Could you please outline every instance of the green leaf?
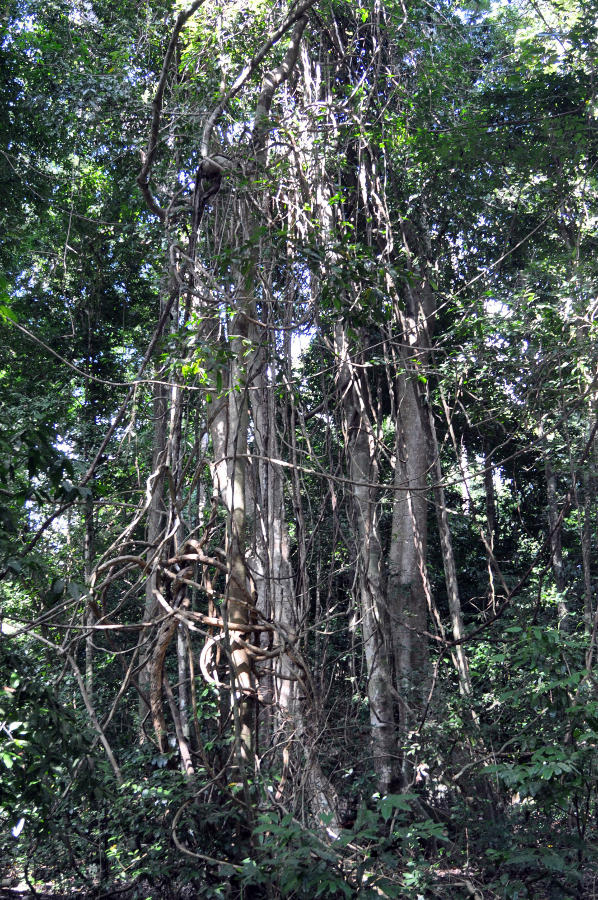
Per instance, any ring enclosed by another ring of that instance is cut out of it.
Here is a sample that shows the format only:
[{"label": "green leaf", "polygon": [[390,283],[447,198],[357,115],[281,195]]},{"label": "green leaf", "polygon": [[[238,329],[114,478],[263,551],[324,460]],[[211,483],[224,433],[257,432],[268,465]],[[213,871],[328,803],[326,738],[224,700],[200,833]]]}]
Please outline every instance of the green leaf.
[{"label": "green leaf", "polygon": [[5,305],[0,305],[0,318],[8,321],[17,322],[18,320],[16,315],[12,309]]}]

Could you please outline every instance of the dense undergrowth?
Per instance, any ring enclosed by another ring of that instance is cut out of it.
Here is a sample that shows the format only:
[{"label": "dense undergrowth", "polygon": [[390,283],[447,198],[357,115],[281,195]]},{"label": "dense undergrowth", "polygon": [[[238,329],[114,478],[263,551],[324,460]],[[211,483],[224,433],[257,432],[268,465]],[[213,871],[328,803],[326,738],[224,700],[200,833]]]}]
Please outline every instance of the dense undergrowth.
[{"label": "dense undergrowth", "polygon": [[[207,703],[201,728],[207,739],[192,779],[177,773],[177,752],[161,754],[147,742],[138,747],[123,730],[112,735],[124,778],[119,786],[73,701],[72,686],[65,675],[56,694],[34,665],[25,670],[16,656],[3,650],[0,757],[2,768],[2,855],[5,877],[12,875],[32,887],[107,896],[122,892],[124,897],[394,897],[590,898],[597,872],[596,844],[598,707],[592,682],[584,677],[581,639],[539,625],[524,629],[511,625],[500,643],[479,645],[474,676],[488,687],[476,707],[454,698],[430,711],[418,737],[413,734],[409,758],[412,779],[404,792],[380,797],[367,770],[367,756],[353,767],[329,771],[342,799],[342,827],[337,831],[302,806],[301,795],[276,797],[280,782],[273,770],[245,784],[227,784],[216,774],[230,747],[219,738]],[[354,722],[357,745],[359,720]]]}]

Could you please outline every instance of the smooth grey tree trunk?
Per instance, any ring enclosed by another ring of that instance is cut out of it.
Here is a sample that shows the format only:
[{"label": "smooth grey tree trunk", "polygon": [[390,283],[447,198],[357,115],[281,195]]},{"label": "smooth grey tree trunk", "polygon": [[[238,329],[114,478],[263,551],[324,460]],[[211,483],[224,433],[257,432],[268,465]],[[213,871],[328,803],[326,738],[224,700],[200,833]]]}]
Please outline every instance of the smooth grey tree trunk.
[{"label": "smooth grey tree trunk", "polygon": [[391,540],[388,559],[388,605],[391,624],[392,646],[397,689],[402,700],[401,731],[403,739],[408,727],[414,723],[409,711],[416,715],[423,704],[429,677],[428,643],[424,633],[427,629],[428,613],[426,554],[427,550],[427,447],[414,386],[404,373],[398,376],[398,402],[395,451],[394,499]]},{"label": "smooth grey tree trunk", "polygon": [[359,569],[359,613],[367,671],[367,689],[373,761],[381,793],[391,791],[398,783],[400,768],[398,733],[395,719],[393,685],[388,652],[388,607],[382,584],[382,555],[380,538],[378,504],[379,476],[377,458],[379,438],[371,423],[367,390],[351,359],[348,342],[342,323],[335,327],[335,350],[338,363],[337,385],[341,398],[352,503],[357,543],[357,562]]}]

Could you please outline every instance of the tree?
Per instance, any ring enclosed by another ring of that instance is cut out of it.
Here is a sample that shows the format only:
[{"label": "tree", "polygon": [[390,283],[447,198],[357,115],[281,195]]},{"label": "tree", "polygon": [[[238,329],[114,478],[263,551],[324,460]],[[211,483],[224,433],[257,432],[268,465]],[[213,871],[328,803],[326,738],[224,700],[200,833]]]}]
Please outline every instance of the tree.
[{"label": "tree", "polygon": [[[591,547],[595,525],[594,159],[592,21],[578,6],[444,7],[386,2],[210,4],[197,0],[187,6],[63,5],[16,4],[5,19],[5,94],[12,119],[1,158],[6,199],[1,376],[10,389],[0,423],[4,613],[14,651],[3,653],[3,763],[13,779],[2,815],[10,831],[22,818],[20,846],[45,846],[80,885],[128,883],[163,897],[190,883],[200,896],[220,896],[224,878],[240,896],[411,896],[415,893],[524,895],[543,882],[556,896],[587,893],[593,863],[587,835],[596,807],[592,754],[597,726],[593,689],[596,619]],[[35,697],[56,723],[65,761],[28,790],[44,752]],[[48,140],[43,106],[50,96],[57,114]],[[19,655],[32,674],[15,695]],[[14,333],[33,343],[37,369]],[[82,746],[65,749],[74,728],[83,734]],[[19,785],[27,785],[28,808],[19,807]]]}]

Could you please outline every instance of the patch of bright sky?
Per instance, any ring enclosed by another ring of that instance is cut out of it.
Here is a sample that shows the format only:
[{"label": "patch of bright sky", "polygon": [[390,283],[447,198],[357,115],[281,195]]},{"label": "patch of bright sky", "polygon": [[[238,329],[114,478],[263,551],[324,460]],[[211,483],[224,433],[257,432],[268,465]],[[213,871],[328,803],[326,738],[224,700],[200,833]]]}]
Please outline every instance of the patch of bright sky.
[{"label": "patch of bright sky", "polygon": [[[266,0],[232,0],[225,4],[213,2],[209,4],[210,8],[210,13],[220,12],[225,13],[232,18],[241,12],[250,13],[256,13],[265,6]],[[187,9],[189,5],[188,0],[177,0],[176,9],[180,11]]]},{"label": "patch of bright sky", "polygon": [[300,364],[302,355],[309,347],[315,334],[315,329],[307,329],[293,334],[291,338],[291,353],[293,368],[297,368]]},{"label": "patch of bright sky", "polygon": [[492,297],[484,298],[484,303],[485,311],[491,316],[499,316],[503,318],[507,318],[511,315],[511,311],[507,305],[502,301]]},{"label": "patch of bright sky", "polygon": [[[88,0],[71,0],[69,15],[71,21],[77,25],[98,25],[98,20],[91,4]],[[19,19],[13,24],[14,30],[18,33],[31,33],[35,31],[37,23],[35,15],[29,15]]]},{"label": "patch of bright sky", "polygon": [[70,13],[70,17],[74,24],[98,25],[98,21],[92,6],[88,0],[75,0],[72,3]]}]

